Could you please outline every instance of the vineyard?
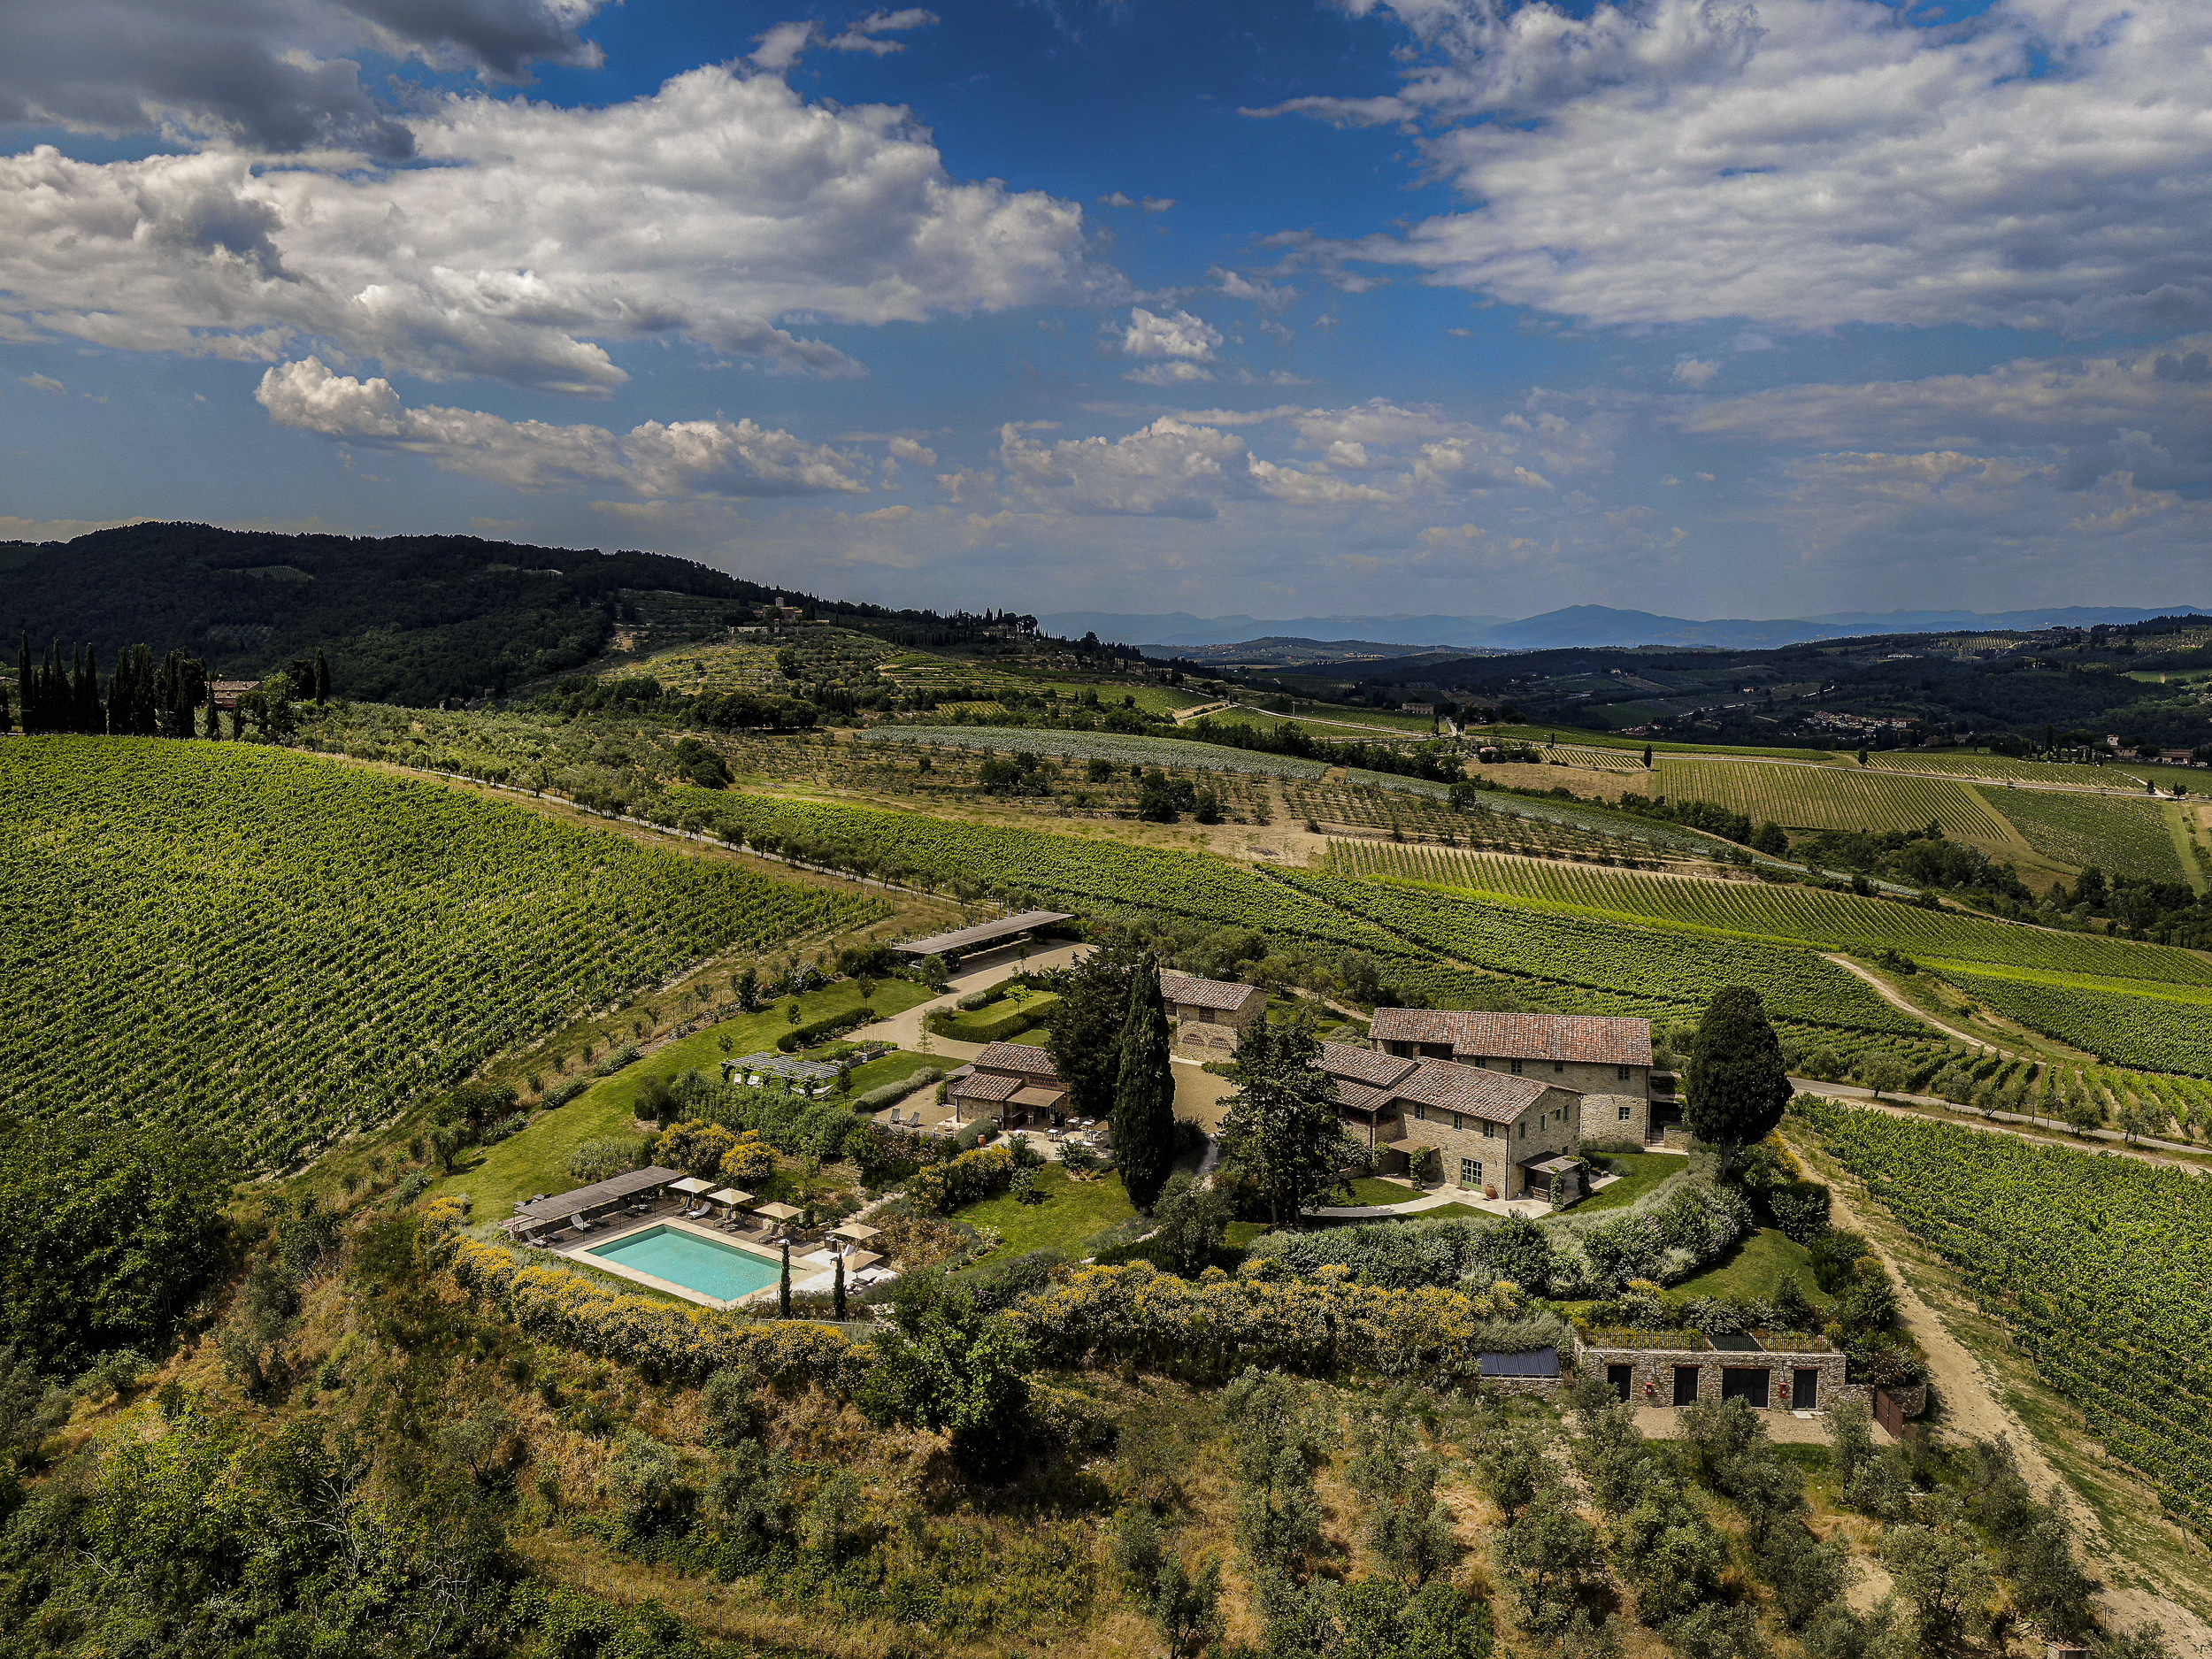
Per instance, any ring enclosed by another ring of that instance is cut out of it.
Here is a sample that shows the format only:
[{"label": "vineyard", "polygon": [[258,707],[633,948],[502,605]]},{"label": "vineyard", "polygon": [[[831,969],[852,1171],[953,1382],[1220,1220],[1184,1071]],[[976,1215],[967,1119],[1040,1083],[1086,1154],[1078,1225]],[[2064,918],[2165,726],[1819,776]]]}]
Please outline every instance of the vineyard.
[{"label": "vineyard", "polygon": [[1749,816],[1755,822],[1771,821],[1791,829],[1910,830],[1938,821],[1951,839],[2000,845],[2011,839],[2008,827],[1968,785],[1946,780],[1843,768],[1766,764],[1724,760],[1664,758],[1655,763],[1660,791],[1671,798],[1703,800]]},{"label": "vineyard", "polygon": [[938,726],[895,726],[871,729],[861,735],[871,743],[917,743],[990,751],[1024,752],[1062,760],[1098,758],[1120,766],[1155,766],[1283,778],[1319,779],[1327,770],[1322,763],[1183,740],[1054,729]]},{"label": "vineyard", "polygon": [[1942,964],[1979,964],[2212,987],[2212,956],[2182,949],[2047,929],[1804,886],[1650,873],[1585,864],[1542,863],[1469,851],[1346,841],[1331,844],[1330,866],[1339,873],[1420,882],[1564,906],[1600,918],[1646,921],[1794,941],[1866,956],[1891,949]]},{"label": "vineyard", "polygon": [[2082,1410],[2092,1431],[2198,1528],[2212,1525],[2212,1183],[2183,1170],[1820,1102],[1800,1106],[1805,1122],[1903,1225],[1942,1255],[1985,1307],[2010,1325],[2043,1377]]},{"label": "vineyard", "polygon": [[2169,821],[2178,809],[2144,795],[2130,798],[2041,790],[1991,790],[1990,798],[2037,852],[2058,864],[2076,868],[2098,866],[2107,872],[2171,882],[2187,881],[2190,873],[2183,867]]},{"label": "vineyard", "polygon": [[1880,997],[1864,982],[1809,949],[1568,916],[1398,883],[1286,872],[1277,879],[1431,950],[1474,965],[1537,979],[1677,1002],[1701,1003],[1724,985],[1756,986],[1777,1018],[1813,1024],[1925,1036],[1922,1025]]},{"label": "vineyard", "polygon": [[1386,932],[1307,894],[1210,855],[857,806],[695,790],[671,791],[671,818],[774,855],[779,852],[907,883],[942,888],[972,881],[1000,892],[1058,897],[1076,904],[1148,910],[1402,955],[1408,948]]},{"label": "vineyard", "polygon": [[1868,765],[1872,770],[1944,773],[1969,780],[2055,784],[2096,790],[2140,790],[2135,777],[2119,768],[2081,764],[2038,762],[1988,754],[1947,753],[1908,749],[1870,752]]},{"label": "vineyard", "polygon": [[2024,1025],[2124,1066],[2212,1079],[2212,996],[2193,995],[2175,986],[2039,976],[2030,973],[1977,972],[1946,964],[1942,975],[1979,1001]]},{"label": "vineyard", "polygon": [[702,955],[866,919],[876,902],[676,856],[451,791],[270,749],[155,740],[37,738],[0,743],[0,957],[17,1014],[0,1031],[0,1097],[31,1117],[79,1111],[217,1131],[250,1163],[272,1165],[348,1129],[386,1118],[418,1091],[449,1083],[578,1011],[655,982]]}]

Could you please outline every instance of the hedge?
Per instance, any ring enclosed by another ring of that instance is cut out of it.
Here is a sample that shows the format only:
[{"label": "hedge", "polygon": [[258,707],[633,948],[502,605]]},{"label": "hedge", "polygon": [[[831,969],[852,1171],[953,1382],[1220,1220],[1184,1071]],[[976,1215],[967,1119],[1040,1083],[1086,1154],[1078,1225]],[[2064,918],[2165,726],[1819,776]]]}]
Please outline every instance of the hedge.
[{"label": "hedge", "polygon": [[792,1027],[778,1038],[776,1047],[780,1052],[789,1053],[820,1043],[874,1019],[872,1011],[856,1008]]},{"label": "hedge", "polygon": [[1018,1007],[984,1019],[970,1015],[948,1015],[941,1011],[930,1017],[931,1027],[936,1033],[964,1041],[987,1042],[1002,1041],[1039,1025],[1060,999],[1048,994],[1029,997]]},{"label": "hedge", "polygon": [[1195,1380],[1220,1379],[1249,1364],[1318,1376],[1347,1371],[1394,1376],[1420,1375],[1438,1381],[1469,1380],[1479,1373],[1476,1339],[1486,1322],[1517,1313],[1523,1302],[1519,1287],[1505,1281],[1478,1294],[1437,1288],[1387,1289],[1355,1284],[1342,1267],[1324,1268],[1314,1279],[1293,1279],[1264,1261],[1248,1262],[1233,1277],[1211,1268],[1195,1283],[1160,1273],[1148,1263],[1078,1268],[1049,1289],[1010,1309],[1007,1315],[1029,1340],[1041,1365],[1068,1369],[1095,1360],[1148,1365]]},{"label": "hedge", "polygon": [[939,1216],[968,1203],[1005,1191],[1010,1184],[1015,1169],[1012,1151],[1007,1147],[979,1147],[944,1162],[922,1167],[907,1184],[908,1199],[917,1213]]},{"label": "hedge", "polygon": [[935,1066],[925,1066],[905,1079],[885,1084],[864,1093],[852,1102],[856,1112],[870,1113],[897,1102],[920,1087],[941,1079],[944,1072]]}]

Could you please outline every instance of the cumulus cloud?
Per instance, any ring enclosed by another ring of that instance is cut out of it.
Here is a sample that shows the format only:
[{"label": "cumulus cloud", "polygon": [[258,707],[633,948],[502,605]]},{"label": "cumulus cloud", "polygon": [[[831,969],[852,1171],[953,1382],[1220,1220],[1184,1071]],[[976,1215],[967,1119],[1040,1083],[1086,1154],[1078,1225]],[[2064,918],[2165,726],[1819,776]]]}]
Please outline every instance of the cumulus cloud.
[{"label": "cumulus cloud", "polygon": [[1197,519],[1212,519],[1225,502],[1271,500],[1289,506],[1349,506],[1393,499],[1382,489],[1256,457],[1241,436],[1166,415],[1120,439],[1095,437],[1041,442],[1012,426],[1002,428],[997,458],[1009,483],[1035,505],[1081,515],[1125,515]]},{"label": "cumulus cloud", "polygon": [[412,136],[406,123],[372,96],[350,53],[369,50],[503,82],[525,81],[533,63],[596,66],[602,53],[579,33],[600,8],[601,0],[88,0],[66,5],[12,0],[0,7],[9,49],[0,56],[0,121],[51,123],[81,130],[122,133],[172,127],[274,152],[335,146],[395,160],[412,153]]},{"label": "cumulus cloud", "polygon": [[528,490],[585,482],[616,485],[649,497],[749,497],[860,492],[851,457],[746,419],[644,423],[620,435],[596,426],[515,421],[481,411],[432,406],[408,409],[388,380],[339,375],[313,356],[267,369],[255,395],[275,423],[356,444],[426,457],[442,469]]},{"label": "cumulus cloud", "polygon": [[1217,291],[1230,297],[1251,302],[1270,311],[1280,311],[1298,296],[1295,288],[1277,284],[1263,277],[1248,278],[1233,270],[1216,265],[1208,272],[1209,278],[1215,282]]},{"label": "cumulus cloud", "polygon": [[1179,310],[1163,316],[1141,307],[1133,307],[1121,347],[1125,354],[1135,357],[1167,357],[1202,362],[1212,360],[1224,338],[1220,331],[1188,311]]},{"label": "cumulus cloud", "polygon": [[1730,317],[1803,329],[1850,322],[2096,329],[2212,324],[2212,127],[2203,120],[2203,68],[2212,47],[2212,11],[2193,0],[2003,0],[1966,21],[1920,27],[1879,0],[1624,0],[1575,15],[1557,4],[1463,0],[1346,0],[1356,14],[1387,8],[1415,35],[1417,60],[1398,94],[1363,99],[1306,98],[1277,107],[1344,122],[1421,125],[1431,162],[1476,205],[1390,236],[1334,246],[1334,255],[1419,267],[1433,280],[1609,324],[1648,324]]},{"label": "cumulus cloud", "polygon": [[1029,303],[1112,298],[1119,280],[1086,260],[1079,207],[1042,194],[949,179],[930,136],[898,108],[808,104],[780,79],[705,68],[676,77],[651,96],[606,107],[566,109],[474,96],[443,99],[411,126],[422,167],[258,166],[222,150],[95,165],[44,147],[0,162],[0,338],[65,337],[102,345],[272,362],[313,351],[434,379],[482,374],[541,389],[595,393],[625,380],[603,342],[677,337],[782,372],[836,375],[860,372],[845,352],[782,326],[795,316],[864,326]]},{"label": "cumulus cloud", "polygon": [[1694,389],[1705,387],[1718,374],[1720,365],[1713,360],[1686,357],[1677,362],[1672,371],[1672,378],[1677,381]]},{"label": "cumulus cloud", "polygon": [[922,8],[906,8],[895,12],[878,11],[833,34],[813,20],[787,20],[773,25],[757,38],[756,49],[749,59],[756,66],[778,74],[788,69],[809,50],[817,46],[841,51],[857,51],[881,57],[905,50],[905,42],[880,38],[886,34],[933,26],[941,20],[936,14]]}]

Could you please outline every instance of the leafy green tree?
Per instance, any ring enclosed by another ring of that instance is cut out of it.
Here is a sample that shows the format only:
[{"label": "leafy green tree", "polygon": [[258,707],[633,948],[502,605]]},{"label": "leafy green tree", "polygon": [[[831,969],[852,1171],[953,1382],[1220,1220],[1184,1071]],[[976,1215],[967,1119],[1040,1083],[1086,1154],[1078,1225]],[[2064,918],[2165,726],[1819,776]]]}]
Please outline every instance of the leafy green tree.
[{"label": "leafy green tree", "polygon": [[1153,1583],[1149,1609],[1170,1659],[1203,1652],[1220,1633],[1222,1623],[1219,1609],[1220,1563],[1210,1561],[1195,1576],[1190,1573],[1179,1556],[1171,1554],[1165,1558]]},{"label": "leafy green tree", "polygon": [[1779,1044],[1756,990],[1730,986],[1716,992],[1698,1027],[1690,1055],[1689,1094],[1686,1114],[1694,1135],[1721,1148],[1724,1173],[1738,1148],[1761,1141],[1778,1125],[1793,1092]]},{"label": "leafy green tree", "polygon": [[1567,1624],[1582,1586],[1602,1571],[1598,1539],[1591,1527],[1571,1509],[1555,1486],[1496,1532],[1493,1540],[1495,1557],[1521,1605],[1523,1624],[1536,1632],[1560,1630]]},{"label": "leafy green tree", "polygon": [[1257,1022],[1242,1038],[1229,1075],[1240,1087],[1229,1099],[1229,1112],[1219,1135],[1225,1159],[1255,1187],[1274,1225],[1296,1218],[1307,1199],[1325,1190],[1339,1176],[1344,1133],[1333,1104],[1333,1082],[1317,1068],[1320,1044],[1302,1009],[1298,1017],[1286,1023]]},{"label": "leafy green tree", "polygon": [[1119,1038],[1128,1018],[1133,982],[1148,961],[1135,936],[1119,928],[1110,933],[1084,959],[1062,973],[1057,982],[1062,1000],[1046,1014],[1056,1065],[1068,1094],[1071,1116],[1108,1119],[1113,1111],[1119,1071]]},{"label": "leafy green tree", "polygon": [[1339,1642],[1323,1650],[1330,1659],[1483,1659],[1493,1651],[1494,1639],[1486,1608],[1448,1583],[1434,1582],[1410,1591],[1388,1578],[1371,1578],[1343,1586],[1333,1598]]},{"label": "leafy green tree", "polygon": [[1176,1174],[1169,1181],[1153,1214],[1157,1224],[1153,1238],[1166,1256],[1171,1271],[1186,1278],[1196,1278],[1211,1263],[1232,1217],[1232,1208],[1225,1195],[1213,1187],[1200,1187],[1187,1172]]},{"label": "leafy green tree", "polygon": [[1900,1594],[1913,1609],[1922,1643],[1935,1652],[1950,1651],[1987,1626],[1989,1607],[1999,1587],[1996,1576],[1978,1542],[1963,1526],[1954,1500],[1934,1497],[1927,1501],[1928,1524],[1909,1523],[1889,1526],[1882,1540],[1882,1557]]},{"label": "leafy green tree", "polygon": [[985,1471],[1002,1466],[1019,1453],[1028,1397],[1026,1345],[1014,1326],[1000,1316],[981,1312],[966,1289],[918,1282],[910,1289],[903,1280],[895,1305],[899,1327],[876,1333],[877,1355],[856,1400],[864,1413],[879,1425],[898,1422],[948,1433],[955,1458],[970,1470]]},{"label": "leafy green tree", "polygon": [[1175,1143],[1174,1091],[1169,1029],[1156,962],[1148,956],[1130,983],[1128,1005],[1118,1042],[1118,1065],[1111,1123],[1115,1161],[1130,1200],[1141,1211],[1152,1212],[1172,1167]]},{"label": "leafy green tree", "polygon": [[104,1350],[126,1346],[156,1349],[223,1263],[226,1228],[221,1211],[231,1185],[225,1160],[215,1148],[179,1136],[79,1126],[63,1121],[0,1133],[0,1227],[8,1245],[0,1254],[0,1342],[49,1372],[73,1373]]},{"label": "leafy green tree", "polygon": [[1901,1093],[1909,1082],[1911,1072],[1900,1059],[1886,1054],[1877,1054],[1860,1068],[1861,1079],[1878,1101],[1885,1094]]}]

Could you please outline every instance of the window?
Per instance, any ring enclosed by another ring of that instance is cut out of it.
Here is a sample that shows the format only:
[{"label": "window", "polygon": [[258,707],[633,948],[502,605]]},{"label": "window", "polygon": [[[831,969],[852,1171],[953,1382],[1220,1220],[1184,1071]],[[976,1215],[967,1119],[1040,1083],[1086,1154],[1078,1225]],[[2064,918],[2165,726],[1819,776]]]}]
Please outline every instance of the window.
[{"label": "window", "polygon": [[1623,1122],[1631,1121],[1632,1115],[1632,1108],[1627,1104],[1622,1104],[1618,1109],[1618,1119]]},{"label": "window", "polygon": [[1416,1121],[1425,1121],[1425,1108],[1424,1104],[1417,1102],[1414,1108],[1413,1115]]},{"label": "window", "polygon": [[1632,1080],[1632,1067],[1625,1064],[1617,1066],[1617,1077],[1618,1080],[1624,1081]]},{"label": "window", "polygon": [[1462,1158],[1460,1162],[1460,1186],[1470,1187],[1479,1187],[1483,1182],[1483,1164],[1479,1160]]},{"label": "window", "polygon": [[1528,1132],[1528,1124],[1525,1121],[1519,1125],[1519,1139],[1526,1139]]},{"label": "window", "polygon": [[1496,1138],[1498,1125],[1492,1122],[1485,1121],[1483,1125],[1483,1131],[1485,1138]]},{"label": "window", "polygon": [[1560,1060],[1555,1060],[1553,1064],[1555,1073],[1562,1073],[1564,1070],[1564,1062]]},{"label": "window", "polygon": [[1455,1132],[1462,1131],[1464,1126],[1463,1119],[1460,1114],[1454,1112],[1451,1116],[1451,1126]]},{"label": "window", "polygon": [[1524,1073],[1524,1060],[1516,1057],[1509,1062],[1511,1074],[1517,1076]]}]

